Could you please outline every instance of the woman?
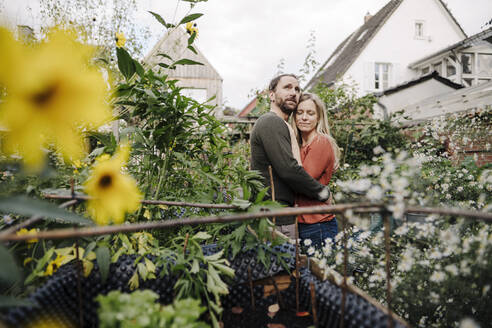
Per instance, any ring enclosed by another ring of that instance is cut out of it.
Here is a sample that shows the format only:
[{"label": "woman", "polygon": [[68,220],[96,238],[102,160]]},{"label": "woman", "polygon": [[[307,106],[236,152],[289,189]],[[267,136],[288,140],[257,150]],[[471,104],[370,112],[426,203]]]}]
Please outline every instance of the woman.
[{"label": "woman", "polygon": [[[314,178],[324,185],[328,184],[334,171],[338,166],[340,155],[340,150],[331,134],[327,119],[325,106],[317,95],[309,93],[304,93],[300,99],[299,104],[292,123],[298,139],[300,147],[301,159],[304,169]],[[299,236],[303,241],[308,239],[311,240],[313,246],[321,246],[324,242],[326,238],[334,238],[338,231],[336,217],[332,214],[306,214],[298,216],[299,228]],[[296,199],[296,206],[306,206],[325,205],[327,204],[298,195]]]}]

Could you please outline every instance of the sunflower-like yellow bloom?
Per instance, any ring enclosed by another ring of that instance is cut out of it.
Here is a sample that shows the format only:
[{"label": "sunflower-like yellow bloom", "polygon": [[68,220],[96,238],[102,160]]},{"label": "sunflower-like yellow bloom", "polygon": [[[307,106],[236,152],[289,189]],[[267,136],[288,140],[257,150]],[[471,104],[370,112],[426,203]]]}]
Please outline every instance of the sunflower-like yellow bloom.
[{"label": "sunflower-like yellow bloom", "polygon": [[86,149],[82,134],[83,130],[92,130],[110,121],[112,116],[109,104],[106,100],[107,92],[106,84],[100,72],[96,69],[88,66],[88,62],[93,54],[94,48],[75,42],[75,34],[60,30],[53,30],[40,45],[26,46],[14,40],[9,31],[0,27],[0,83],[6,90],[6,96],[0,103],[0,125],[7,130],[6,135],[2,142],[5,153],[21,155],[27,167],[35,170],[41,168],[45,158],[43,148],[54,147],[68,161],[80,159],[84,156]]},{"label": "sunflower-like yellow bloom", "polygon": [[[21,228],[23,229],[19,229],[16,233],[16,235],[26,235],[35,234],[37,233],[37,229],[33,228],[33,229],[28,230],[25,228]],[[38,239],[36,238],[32,239],[27,240],[27,243],[34,243],[38,241]]]},{"label": "sunflower-like yellow bloom", "polygon": [[49,276],[56,272],[59,267],[61,266],[63,261],[65,260],[66,256],[58,254],[55,260],[51,261],[46,268],[44,275],[47,276]]},{"label": "sunflower-like yellow bloom", "polygon": [[125,43],[126,43],[126,39],[125,35],[121,32],[116,32],[115,35],[116,46],[120,48],[124,47]]},{"label": "sunflower-like yellow bloom", "polygon": [[194,22],[189,22],[187,23],[186,24],[186,29],[187,33],[191,35],[191,34],[196,33],[198,37],[198,31],[197,24]]},{"label": "sunflower-like yellow bloom", "polygon": [[92,197],[88,202],[88,211],[98,225],[106,225],[112,222],[119,224],[124,221],[125,213],[136,211],[139,207],[142,196],[134,179],[122,171],[129,157],[129,147],[124,144],[112,159],[107,155],[103,155],[99,157],[88,180],[85,183],[84,188],[87,194]]}]

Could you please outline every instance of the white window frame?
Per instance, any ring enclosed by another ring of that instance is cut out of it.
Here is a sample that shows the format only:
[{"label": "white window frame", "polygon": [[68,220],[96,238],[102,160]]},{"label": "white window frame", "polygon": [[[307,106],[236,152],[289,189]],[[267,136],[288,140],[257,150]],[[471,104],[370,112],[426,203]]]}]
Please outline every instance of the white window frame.
[{"label": "white window frame", "polygon": [[[391,83],[392,65],[391,63],[377,62],[375,62],[374,65],[373,87],[373,89],[378,91],[382,91],[390,87]],[[384,69],[385,65],[388,69],[387,73],[386,86],[384,86],[384,81],[383,77],[384,73]],[[378,76],[379,80],[376,79],[376,76]],[[378,83],[378,87],[376,87],[376,83]]]},{"label": "white window frame", "polygon": [[[414,25],[414,39],[420,40],[424,40],[428,38],[425,37],[425,21],[421,20],[415,20]],[[421,35],[417,34],[418,30],[417,26],[420,25],[421,25]]]}]

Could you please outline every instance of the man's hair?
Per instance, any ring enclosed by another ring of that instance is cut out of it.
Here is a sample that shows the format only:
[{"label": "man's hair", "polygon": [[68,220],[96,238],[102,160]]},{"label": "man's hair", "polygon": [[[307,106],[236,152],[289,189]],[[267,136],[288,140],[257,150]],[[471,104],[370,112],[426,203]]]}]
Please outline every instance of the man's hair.
[{"label": "man's hair", "polygon": [[290,76],[296,79],[298,79],[298,77],[296,75],[292,74],[281,74],[271,80],[269,86],[269,91],[274,91],[276,88],[281,78],[285,76]]}]

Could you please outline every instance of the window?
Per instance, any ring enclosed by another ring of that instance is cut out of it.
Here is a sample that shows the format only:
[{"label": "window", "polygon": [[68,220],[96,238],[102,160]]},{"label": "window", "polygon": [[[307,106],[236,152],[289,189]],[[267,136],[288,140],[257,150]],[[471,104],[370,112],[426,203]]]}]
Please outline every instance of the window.
[{"label": "window", "polygon": [[478,54],[478,64],[477,71],[479,76],[492,76],[492,54]]},{"label": "window", "polygon": [[387,63],[375,63],[375,68],[374,89],[377,90],[383,90],[388,88],[389,84],[389,79],[391,67],[391,64]]},{"label": "window", "polygon": [[424,22],[420,21],[416,21],[418,22],[415,22],[415,38],[419,39],[423,39],[424,37]]},{"label": "window", "polygon": [[465,53],[461,55],[462,68],[462,72],[465,74],[472,74],[473,70],[474,55],[473,54],[469,54]]},{"label": "window", "polygon": [[422,75],[428,74],[430,70],[429,66],[428,66],[422,69]]},{"label": "window", "polygon": [[446,77],[448,77],[452,76],[456,74],[456,68],[453,63],[449,60],[446,60]]},{"label": "window", "polygon": [[437,62],[439,63],[436,63],[432,65],[432,69],[433,71],[437,71],[439,74],[440,75],[442,76],[442,62]]}]

